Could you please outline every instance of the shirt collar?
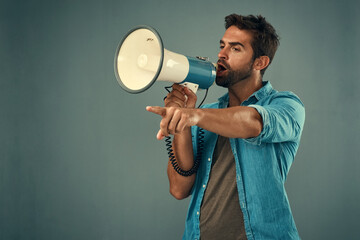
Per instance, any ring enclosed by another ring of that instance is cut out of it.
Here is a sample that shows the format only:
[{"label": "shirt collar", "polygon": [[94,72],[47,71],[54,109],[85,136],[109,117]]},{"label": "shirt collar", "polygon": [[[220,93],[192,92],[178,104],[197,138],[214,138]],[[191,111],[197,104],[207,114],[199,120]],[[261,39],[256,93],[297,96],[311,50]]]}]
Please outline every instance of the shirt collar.
[{"label": "shirt collar", "polygon": [[259,100],[266,96],[267,96],[272,92],[273,88],[270,82],[268,81],[263,81],[263,87],[251,95],[249,98],[253,96],[255,96],[257,100]]},{"label": "shirt collar", "polygon": [[[242,105],[247,105],[258,101],[264,97],[269,95],[272,92],[273,88],[270,82],[268,81],[263,81],[263,87],[257,91],[252,94],[249,98],[242,103]],[[229,101],[229,96],[227,92],[226,94],[221,97],[218,99],[221,105],[222,105],[225,107],[226,107]]]}]

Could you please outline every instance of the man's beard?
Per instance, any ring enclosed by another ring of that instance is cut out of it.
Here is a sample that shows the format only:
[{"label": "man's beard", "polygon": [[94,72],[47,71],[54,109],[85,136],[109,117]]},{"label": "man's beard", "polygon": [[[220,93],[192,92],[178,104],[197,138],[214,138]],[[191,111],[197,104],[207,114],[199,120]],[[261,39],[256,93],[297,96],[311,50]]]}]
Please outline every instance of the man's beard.
[{"label": "man's beard", "polygon": [[227,66],[227,74],[223,76],[217,76],[216,79],[216,84],[223,87],[228,88],[239,82],[244,80],[251,76],[252,72],[252,68],[254,63],[254,61],[251,61],[247,66],[240,70],[233,70],[225,63],[220,60],[219,60],[223,65]]}]

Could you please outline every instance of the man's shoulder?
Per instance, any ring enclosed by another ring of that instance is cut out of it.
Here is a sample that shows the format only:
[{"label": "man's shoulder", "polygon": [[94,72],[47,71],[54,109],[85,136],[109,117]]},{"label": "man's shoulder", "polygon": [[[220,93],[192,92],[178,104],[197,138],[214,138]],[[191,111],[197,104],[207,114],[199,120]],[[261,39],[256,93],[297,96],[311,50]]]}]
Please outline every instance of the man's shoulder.
[{"label": "man's shoulder", "polygon": [[303,106],[305,106],[304,105],[299,96],[294,93],[295,92],[289,91],[278,91],[274,89],[269,93],[270,94],[263,99],[266,100],[269,102],[279,101],[283,100],[291,100],[295,101],[299,103]]}]

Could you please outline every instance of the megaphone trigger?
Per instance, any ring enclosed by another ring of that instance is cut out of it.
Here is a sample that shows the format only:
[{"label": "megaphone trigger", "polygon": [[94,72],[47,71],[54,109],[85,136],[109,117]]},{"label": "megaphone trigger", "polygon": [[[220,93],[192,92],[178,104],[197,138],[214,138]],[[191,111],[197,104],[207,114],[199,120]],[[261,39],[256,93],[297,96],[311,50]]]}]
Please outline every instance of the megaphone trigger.
[{"label": "megaphone trigger", "polygon": [[189,89],[196,94],[199,87],[199,84],[188,82],[184,82],[186,83],[179,84],[181,85],[188,88]]}]

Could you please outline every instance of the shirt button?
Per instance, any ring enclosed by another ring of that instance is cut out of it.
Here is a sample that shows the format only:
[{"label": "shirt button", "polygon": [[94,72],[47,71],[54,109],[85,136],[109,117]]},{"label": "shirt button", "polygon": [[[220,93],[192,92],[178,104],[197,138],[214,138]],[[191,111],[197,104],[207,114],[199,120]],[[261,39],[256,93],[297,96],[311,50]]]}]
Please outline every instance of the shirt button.
[{"label": "shirt button", "polygon": [[199,212],[195,213],[198,215],[199,215]]},{"label": "shirt button", "polygon": [[208,158],[209,163],[211,160],[211,158]]},{"label": "shirt button", "polygon": [[203,187],[204,188],[207,186],[204,184]]}]

